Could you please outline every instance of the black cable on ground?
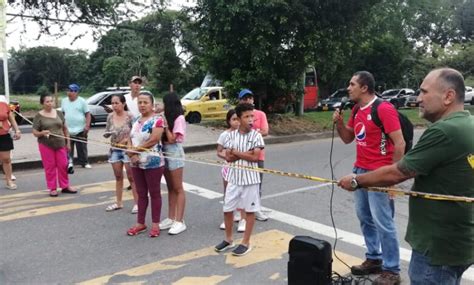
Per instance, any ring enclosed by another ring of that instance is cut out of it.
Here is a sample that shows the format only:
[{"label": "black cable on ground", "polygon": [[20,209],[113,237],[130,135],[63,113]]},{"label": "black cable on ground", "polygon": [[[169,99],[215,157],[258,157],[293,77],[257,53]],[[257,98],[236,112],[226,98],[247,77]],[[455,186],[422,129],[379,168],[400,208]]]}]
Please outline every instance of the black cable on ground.
[{"label": "black cable on ground", "polygon": [[[338,238],[337,230],[334,219],[333,212],[333,203],[334,189],[335,187],[333,182],[331,185],[330,206],[330,216],[335,235],[335,240],[334,244],[333,251],[334,256],[350,270],[351,268],[348,264],[338,257],[336,253],[336,249]],[[334,172],[333,167],[332,160],[334,143],[335,131],[335,123],[333,123],[332,128],[332,136],[330,148],[329,161],[331,172],[331,180],[335,180]]]}]

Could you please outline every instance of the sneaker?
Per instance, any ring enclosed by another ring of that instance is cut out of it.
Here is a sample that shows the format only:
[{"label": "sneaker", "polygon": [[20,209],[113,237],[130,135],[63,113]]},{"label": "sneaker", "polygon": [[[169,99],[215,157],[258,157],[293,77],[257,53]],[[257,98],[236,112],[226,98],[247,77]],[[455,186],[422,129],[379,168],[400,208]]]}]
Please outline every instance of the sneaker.
[{"label": "sneaker", "polygon": [[86,163],[83,167],[83,168],[90,169],[92,168],[90,164],[88,163],[87,165]]},{"label": "sneaker", "polygon": [[15,183],[11,182],[11,183],[8,184],[8,182],[5,187],[10,190],[15,190],[17,189],[17,185]]},{"label": "sneaker", "polygon": [[67,170],[68,174],[74,174],[74,167],[72,163],[69,163],[68,166]]},{"label": "sneaker", "polygon": [[131,211],[131,214],[137,214],[138,212],[138,206],[136,205],[134,205]]},{"label": "sneaker", "polygon": [[224,240],[219,244],[215,246],[215,251],[220,252],[224,251],[231,248],[235,247],[235,244],[232,242],[230,242],[230,243]]},{"label": "sneaker", "polygon": [[186,230],[187,228],[183,220],[182,222],[175,221],[171,227],[168,232],[168,234],[172,235],[176,235]]},{"label": "sneaker", "polygon": [[245,232],[246,226],[246,221],[245,219],[241,219],[239,222],[237,231],[240,232]]},{"label": "sneaker", "polygon": [[241,219],[241,212],[239,211],[235,211],[234,214],[234,222],[239,222]]},{"label": "sneaker", "polygon": [[245,255],[251,251],[251,247],[250,246],[248,247],[242,244],[240,244],[232,251],[232,255],[237,256],[241,256]]},{"label": "sneaker", "polygon": [[11,178],[12,181],[16,181],[16,178],[12,173]]},{"label": "sneaker", "polygon": [[173,226],[174,220],[167,218],[165,219],[159,223],[159,226],[161,230],[164,230],[169,229]]},{"label": "sneaker", "polygon": [[226,226],[225,228],[225,222],[222,222],[219,227],[221,230],[225,230]]},{"label": "sneaker", "polygon": [[371,259],[367,259],[360,265],[352,266],[351,269],[351,273],[354,275],[362,275],[377,274],[381,272],[382,272],[382,260],[379,259],[375,260]]},{"label": "sneaker", "polygon": [[372,284],[377,285],[398,285],[401,283],[401,279],[399,274],[389,271],[383,271],[380,276],[377,277]]},{"label": "sneaker", "polygon": [[268,216],[267,216],[261,211],[257,211],[259,212],[255,212],[255,216],[256,220],[261,221],[266,221],[268,220]]}]

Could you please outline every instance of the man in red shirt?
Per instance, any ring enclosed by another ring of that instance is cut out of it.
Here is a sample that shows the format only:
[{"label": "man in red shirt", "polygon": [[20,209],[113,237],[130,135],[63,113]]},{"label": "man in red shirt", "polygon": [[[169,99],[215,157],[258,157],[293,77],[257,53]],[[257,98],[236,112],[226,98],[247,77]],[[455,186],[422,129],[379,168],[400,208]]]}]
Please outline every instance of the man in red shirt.
[{"label": "man in red shirt", "polygon": [[[405,145],[398,117],[398,113],[390,103],[384,101],[378,106],[377,113],[388,137],[383,139],[382,130],[372,120],[371,112],[372,106],[377,98],[374,91],[375,83],[373,75],[366,71],[359,71],[354,74],[347,89],[351,100],[357,104],[352,111],[349,121],[345,126],[340,110],[336,110],[333,117],[339,135],[344,143],[348,144],[356,139],[356,160],[353,171],[356,174],[368,172],[400,160],[404,153]],[[355,204],[358,217],[367,248],[366,259],[361,265],[353,266],[350,271],[355,275],[365,275],[377,273],[382,273],[372,284],[400,284],[400,269],[399,244],[394,219],[394,202],[387,193],[370,192],[360,187],[355,193]]]},{"label": "man in red shirt", "polygon": [[[254,122],[251,128],[256,130],[264,137],[268,135],[269,129],[267,118],[265,112],[255,109],[254,110]],[[254,105],[254,95],[250,89],[244,89],[240,91],[238,98],[239,98],[239,103],[248,103]],[[262,149],[259,156],[258,165],[259,168],[264,168],[265,153],[265,149]],[[269,219],[261,210],[255,213],[256,219],[260,221],[265,221]],[[260,181],[260,197],[262,192],[262,183]],[[263,177],[263,173],[260,173],[260,177],[262,181]]]}]

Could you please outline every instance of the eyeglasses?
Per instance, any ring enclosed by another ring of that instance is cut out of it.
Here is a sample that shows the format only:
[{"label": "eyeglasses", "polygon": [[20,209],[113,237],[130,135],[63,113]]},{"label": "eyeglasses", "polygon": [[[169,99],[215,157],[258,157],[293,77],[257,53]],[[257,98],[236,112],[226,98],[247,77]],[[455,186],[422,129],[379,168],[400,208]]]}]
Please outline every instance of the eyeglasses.
[{"label": "eyeglasses", "polygon": [[240,99],[244,101],[251,99],[253,99],[253,96],[245,96]]}]

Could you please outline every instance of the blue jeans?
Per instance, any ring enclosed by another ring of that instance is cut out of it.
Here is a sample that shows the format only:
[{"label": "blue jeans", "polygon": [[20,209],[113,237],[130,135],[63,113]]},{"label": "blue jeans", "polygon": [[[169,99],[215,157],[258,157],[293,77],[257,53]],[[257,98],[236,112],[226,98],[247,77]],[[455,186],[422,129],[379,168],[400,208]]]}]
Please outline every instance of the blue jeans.
[{"label": "blue jeans", "polygon": [[[356,211],[367,249],[366,258],[371,259],[383,259],[382,269],[396,273],[400,273],[400,263],[399,244],[394,219],[394,202],[386,193],[369,191],[362,188],[355,191],[355,201]],[[359,174],[368,172],[368,170],[356,167],[353,170],[354,173]]]},{"label": "blue jeans", "polygon": [[409,267],[409,276],[411,285],[433,285],[437,284],[450,285],[459,285],[461,281],[462,275],[469,267],[471,265],[451,266],[435,265],[431,265],[428,257],[417,251],[412,250],[412,254]]}]

